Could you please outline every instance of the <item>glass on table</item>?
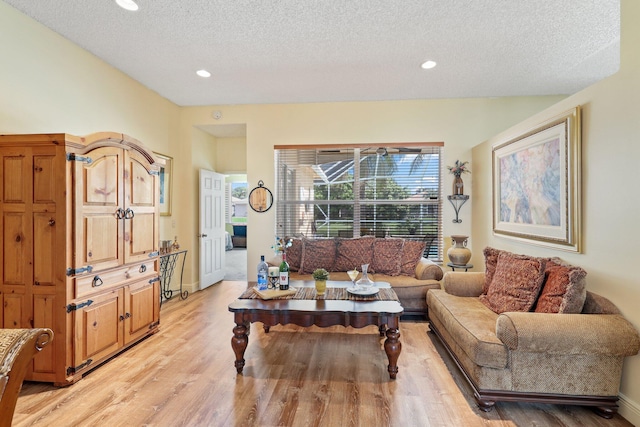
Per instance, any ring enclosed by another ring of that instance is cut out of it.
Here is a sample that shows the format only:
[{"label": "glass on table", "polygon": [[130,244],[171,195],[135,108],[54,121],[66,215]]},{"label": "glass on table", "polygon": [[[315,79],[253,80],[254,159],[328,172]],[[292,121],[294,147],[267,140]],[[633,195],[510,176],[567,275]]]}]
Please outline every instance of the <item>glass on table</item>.
[{"label": "glass on table", "polygon": [[356,280],[359,274],[358,270],[354,268],[355,269],[347,271],[347,273],[352,282],[353,287],[355,288],[356,286]]}]

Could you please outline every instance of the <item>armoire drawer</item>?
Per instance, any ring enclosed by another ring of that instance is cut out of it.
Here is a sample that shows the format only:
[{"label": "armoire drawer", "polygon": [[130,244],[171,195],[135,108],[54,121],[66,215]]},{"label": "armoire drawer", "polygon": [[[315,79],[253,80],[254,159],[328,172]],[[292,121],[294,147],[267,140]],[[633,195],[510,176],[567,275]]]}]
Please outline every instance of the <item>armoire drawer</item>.
[{"label": "armoire drawer", "polygon": [[159,275],[155,269],[155,262],[151,260],[144,263],[138,263],[129,265],[100,272],[96,274],[91,274],[75,279],[76,298],[81,298],[88,295],[121,286],[127,282],[133,281],[145,277],[153,277]]}]

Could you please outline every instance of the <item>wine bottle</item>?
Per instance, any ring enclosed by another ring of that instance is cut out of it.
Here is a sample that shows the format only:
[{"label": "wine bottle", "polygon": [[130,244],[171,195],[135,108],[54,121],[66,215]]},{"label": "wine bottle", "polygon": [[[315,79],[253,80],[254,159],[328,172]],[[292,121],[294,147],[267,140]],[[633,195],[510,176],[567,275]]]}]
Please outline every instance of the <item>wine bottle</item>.
[{"label": "wine bottle", "polygon": [[257,285],[259,290],[266,290],[268,286],[267,275],[268,277],[268,266],[265,260],[264,255],[261,255],[261,260],[257,267]]},{"label": "wine bottle", "polygon": [[279,290],[289,290],[289,272],[290,270],[289,265],[286,260],[286,253],[283,252],[282,257],[282,261],[279,267]]}]

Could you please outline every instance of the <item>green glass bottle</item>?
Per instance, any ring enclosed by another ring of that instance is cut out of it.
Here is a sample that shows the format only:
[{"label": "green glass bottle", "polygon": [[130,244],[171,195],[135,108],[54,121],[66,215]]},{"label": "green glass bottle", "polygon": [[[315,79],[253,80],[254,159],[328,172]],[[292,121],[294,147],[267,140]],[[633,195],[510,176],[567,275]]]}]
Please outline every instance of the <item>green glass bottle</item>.
[{"label": "green glass bottle", "polygon": [[289,290],[289,273],[290,269],[289,265],[286,260],[286,254],[284,251],[282,254],[282,261],[279,267],[279,290]]}]

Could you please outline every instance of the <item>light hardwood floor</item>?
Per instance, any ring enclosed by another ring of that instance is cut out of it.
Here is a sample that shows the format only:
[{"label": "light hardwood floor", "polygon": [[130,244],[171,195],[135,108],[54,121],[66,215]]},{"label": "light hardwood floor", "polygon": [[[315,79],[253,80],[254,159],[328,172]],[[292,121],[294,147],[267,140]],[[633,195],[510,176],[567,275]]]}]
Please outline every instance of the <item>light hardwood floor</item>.
[{"label": "light hardwood floor", "polygon": [[175,298],[162,306],[160,331],[87,375],[81,381],[67,388],[56,388],[48,384],[25,383],[17,404],[14,426],[335,426],[576,426],[628,427],[632,425],[617,414],[613,420],[604,420],[585,407],[533,404],[498,403],[492,412],[485,413],[477,410],[470,390],[425,322],[401,322],[402,352],[398,361],[399,371],[397,381],[390,380],[386,368],[387,361],[376,326],[359,329],[336,327],[327,328],[286,326],[274,326],[266,335],[259,324],[252,325],[243,376],[236,374],[231,346],[233,319],[226,306],[246,288],[246,282],[221,282],[201,292],[194,293],[185,301]]}]

